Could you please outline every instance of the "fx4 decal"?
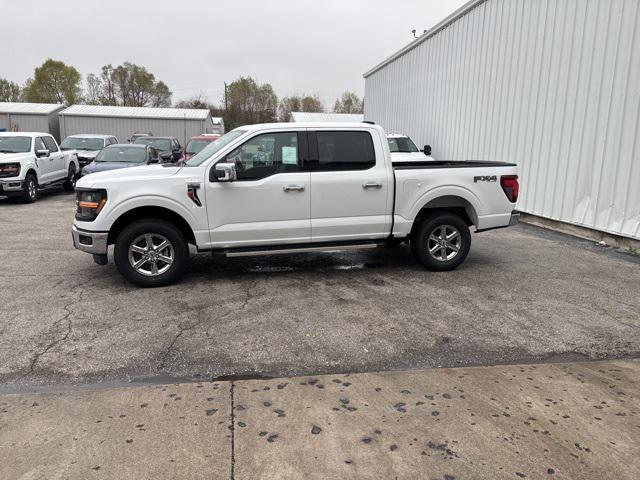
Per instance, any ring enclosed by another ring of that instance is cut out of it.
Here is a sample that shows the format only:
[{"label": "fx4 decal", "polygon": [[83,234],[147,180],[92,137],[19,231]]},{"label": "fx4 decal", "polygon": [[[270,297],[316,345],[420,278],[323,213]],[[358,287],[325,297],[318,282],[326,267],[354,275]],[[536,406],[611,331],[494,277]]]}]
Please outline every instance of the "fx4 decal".
[{"label": "fx4 decal", "polygon": [[497,176],[493,175],[495,176],[474,176],[474,183],[477,183],[478,181],[489,182],[496,182],[497,180]]}]

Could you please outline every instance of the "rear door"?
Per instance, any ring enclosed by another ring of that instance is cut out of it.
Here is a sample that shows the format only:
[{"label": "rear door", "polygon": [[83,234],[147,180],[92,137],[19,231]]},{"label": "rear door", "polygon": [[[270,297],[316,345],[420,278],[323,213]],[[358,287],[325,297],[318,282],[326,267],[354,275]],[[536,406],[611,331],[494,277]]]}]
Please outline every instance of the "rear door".
[{"label": "rear door", "polygon": [[284,129],[256,134],[224,157],[217,163],[235,163],[238,179],[232,182],[211,181],[208,173],[206,179],[206,200],[212,246],[223,248],[286,244],[309,243],[311,238],[310,213],[310,173],[302,168],[306,152],[306,135],[304,129]]},{"label": "rear door", "polygon": [[384,151],[376,131],[365,129],[328,129],[309,130],[309,162],[311,173],[311,225],[313,242],[331,242],[382,238],[388,235],[391,222],[391,204],[393,191],[390,187],[393,178],[388,178],[389,173],[385,163]]}]

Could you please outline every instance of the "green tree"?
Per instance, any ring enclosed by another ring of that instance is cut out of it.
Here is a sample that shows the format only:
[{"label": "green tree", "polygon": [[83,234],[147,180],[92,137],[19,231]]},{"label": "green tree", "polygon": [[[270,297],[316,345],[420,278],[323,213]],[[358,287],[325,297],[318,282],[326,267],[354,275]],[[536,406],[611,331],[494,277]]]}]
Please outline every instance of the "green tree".
[{"label": "green tree", "polygon": [[81,98],[82,93],[81,86],[81,74],[72,66],[68,66],[64,62],[48,59],[39,67],[35,67],[34,76],[28,80],[24,88],[24,97],[26,101],[40,103],[61,103],[66,105],[70,105],[78,102]]},{"label": "green tree", "polygon": [[90,74],[87,79],[87,98],[89,102],[104,105],[113,105],[143,107],[170,107],[172,93],[166,84],[161,81],[156,81],[155,76],[144,67],[133,64],[129,62],[125,63],[114,68],[111,64],[102,67],[100,75]]},{"label": "green tree", "polygon": [[280,102],[278,109],[279,122],[288,122],[290,119],[290,114],[293,112],[323,112],[324,110],[323,106],[317,95],[294,95],[292,96],[284,97]]},{"label": "green tree", "polygon": [[17,83],[6,80],[7,79],[0,78],[0,102],[19,102],[21,98],[21,88]]},{"label": "green tree", "polygon": [[338,113],[363,114],[363,100],[354,93],[349,91],[345,91],[342,95],[341,98],[336,100],[334,107],[334,112]]},{"label": "green tree", "polygon": [[232,129],[240,125],[273,122],[277,120],[277,115],[278,99],[271,85],[267,83],[263,84],[258,84],[255,80],[250,77],[242,77],[229,84],[226,91],[226,111],[224,117],[225,125],[228,129]]},{"label": "green tree", "polygon": [[211,107],[208,103],[206,98],[201,94],[197,95],[188,99],[179,101],[175,105],[176,108],[205,109],[209,109]]}]

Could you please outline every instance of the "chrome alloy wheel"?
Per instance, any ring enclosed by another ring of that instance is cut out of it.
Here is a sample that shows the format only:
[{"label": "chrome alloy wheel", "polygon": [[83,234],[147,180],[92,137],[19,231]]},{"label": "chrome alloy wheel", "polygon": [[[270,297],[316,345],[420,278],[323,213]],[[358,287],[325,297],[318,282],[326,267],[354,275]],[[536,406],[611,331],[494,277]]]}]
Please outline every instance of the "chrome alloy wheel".
[{"label": "chrome alloy wheel", "polygon": [[451,260],[457,256],[462,247],[462,239],[458,229],[450,225],[439,225],[429,235],[427,243],[427,248],[430,255],[437,260],[443,262]]},{"label": "chrome alloy wheel", "polygon": [[155,276],[163,274],[170,268],[174,261],[175,257],[174,247],[165,236],[155,233],[147,233],[137,237],[130,245],[128,251],[128,257],[130,264],[136,272],[146,276]]},{"label": "chrome alloy wheel", "polygon": [[32,200],[36,198],[37,192],[37,187],[35,181],[31,178],[28,179],[27,186],[28,194],[29,196]]}]

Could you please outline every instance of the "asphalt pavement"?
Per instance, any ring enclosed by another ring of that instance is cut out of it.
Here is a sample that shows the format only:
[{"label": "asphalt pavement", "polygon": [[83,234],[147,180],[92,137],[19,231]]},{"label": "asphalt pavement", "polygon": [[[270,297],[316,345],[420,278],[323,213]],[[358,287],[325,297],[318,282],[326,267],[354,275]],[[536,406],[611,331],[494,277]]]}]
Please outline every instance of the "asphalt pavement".
[{"label": "asphalt pavement", "polygon": [[136,288],[121,278],[111,260],[105,268],[94,264],[90,256],[73,249],[70,230],[75,208],[74,195],[55,191],[28,205],[0,198],[0,393],[43,391],[79,386],[109,386],[141,383],[348,373],[427,368],[640,357],[640,258],[548,230],[524,225],[474,235],[469,259],[455,272],[435,273],[422,269],[412,258],[407,247],[335,254],[314,254],[226,259],[205,254],[193,255],[191,269],[179,284],[151,290]]}]

